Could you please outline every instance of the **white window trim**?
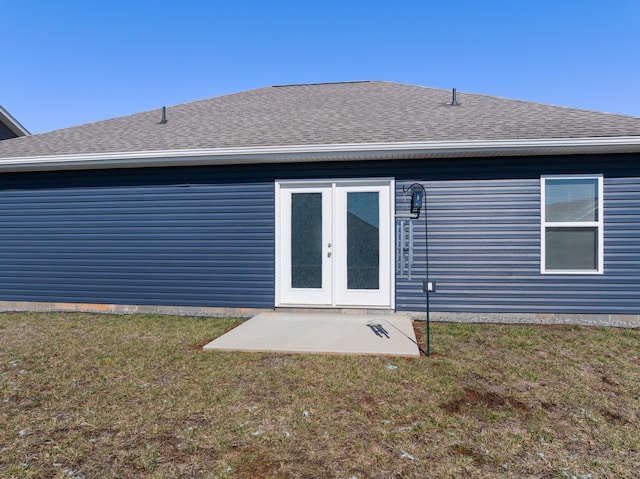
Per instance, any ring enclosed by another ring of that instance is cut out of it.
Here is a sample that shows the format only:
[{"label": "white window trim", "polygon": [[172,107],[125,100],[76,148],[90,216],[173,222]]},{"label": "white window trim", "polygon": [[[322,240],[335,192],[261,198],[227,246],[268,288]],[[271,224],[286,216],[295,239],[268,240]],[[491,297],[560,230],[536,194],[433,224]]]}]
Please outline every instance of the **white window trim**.
[{"label": "white window trim", "polygon": [[[603,199],[604,187],[603,174],[591,174],[589,175],[543,175],[540,179],[541,203],[541,226],[540,230],[541,244],[541,274],[550,274],[555,275],[559,274],[580,275],[604,274],[604,203]],[[547,179],[598,179],[598,221],[588,222],[546,222],[546,191],[545,184]],[[546,237],[545,233],[547,227],[597,227],[597,232],[598,242],[597,249],[597,270],[560,270],[556,269],[546,270]]]}]

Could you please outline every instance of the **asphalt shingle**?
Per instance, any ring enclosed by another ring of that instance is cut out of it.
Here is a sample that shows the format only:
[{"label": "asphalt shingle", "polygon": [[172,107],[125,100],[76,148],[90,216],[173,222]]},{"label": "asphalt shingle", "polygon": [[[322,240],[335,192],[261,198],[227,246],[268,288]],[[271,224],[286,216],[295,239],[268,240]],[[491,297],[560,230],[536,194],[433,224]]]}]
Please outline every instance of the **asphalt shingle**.
[{"label": "asphalt shingle", "polygon": [[450,106],[451,91],[389,82],[367,82],[335,83],[268,87],[167,107],[167,124],[160,124],[161,113],[159,109],[55,131],[7,140],[0,143],[0,158],[122,152],[283,146],[337,145],[342,144],[481,140],[539,139],[640,136],[640,118],[614,114],[582,110],[475,94],[457,92],[458,106]]}]

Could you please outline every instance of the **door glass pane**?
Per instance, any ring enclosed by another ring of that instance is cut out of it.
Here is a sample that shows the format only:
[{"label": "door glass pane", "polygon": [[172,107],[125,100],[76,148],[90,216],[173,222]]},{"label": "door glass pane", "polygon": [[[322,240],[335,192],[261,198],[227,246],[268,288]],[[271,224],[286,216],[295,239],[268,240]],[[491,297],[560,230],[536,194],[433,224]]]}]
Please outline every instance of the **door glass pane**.
[{"label": "door glass pane", "polygon": [[322,288],[322,193],[292,193],[291,198],[291,274],[292,288]]},{"label": "door glass pane", "polygon": [[379,194],[375,192],[347,192],[347,289],[379,289]]},{"label": "door glass pane", "polygon": [[593,271],[597,270],[597,228],[576,228],[548,227],[545,232],[546,240],[546,270],[588,270]]},{"label": "door glass pane", "polygon": [[598,178],[587,178],[585,179],[547,179],[545,192],[546,202],[546,222],[567,222],[598,221]]}]

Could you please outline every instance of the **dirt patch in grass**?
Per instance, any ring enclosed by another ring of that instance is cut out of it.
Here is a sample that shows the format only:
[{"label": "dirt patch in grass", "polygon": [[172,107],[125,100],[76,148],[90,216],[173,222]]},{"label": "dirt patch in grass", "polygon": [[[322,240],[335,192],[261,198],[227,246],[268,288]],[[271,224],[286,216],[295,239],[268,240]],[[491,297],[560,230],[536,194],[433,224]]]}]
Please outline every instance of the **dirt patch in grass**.
[{"label": "dirt patch in grass", "polygon": [[457,455],[464,456],[472,459],[475,464],[480,465],[486,462],[486,456],[474,450],[470,447],[462,444],[453,444],[450,448],[453,453]]},{"label": "dirt patch in grass", "polygon": [[601,409],[600,411],[603,416],[606,420],[612,424],[622,426],[628,424],[628,421],[624,417],[619,414],[615,412],[610,411],[606,409]]},{"label": "dirt patch in grass", "polygon": [[[413,320],[412,323],[416,340],[420,353],[420,357],[427,357],[426,324],[426,320]],[[430,344],[429,356],[432,357],[442,356],[445,352],[433,347],[433,344]],[[432,323],[429,328],[433,327]]]},{"label": "dirt patch in grass", "polygon": [[252,447],[239,451],[238,452],[238,458],[242,460],[236,462],[237,465],[235,471],[232,467],[229,471],[244,477],[271,477],[278,472],[278,462],[274,460],[273,456],[269,456],[266,452],[257,450]]},{"label": "dirt patch in grass", "polygon": [[412,323],[417,342],[420,352],[421,356],[426,357],[426,336],[425,327],[426,321],[417,321],[413,320]]},{"label": "dirt patch in grass", "polygon": [[463,394],[460,398],[451,401],[441,405],[442,408],[450,414],[455,414],[463,412],[470,409],[475,406],[479,405],[483,405],[488,408],[493,409],[503,409],[508,407],[525,414],[529,412],[529,408],[523,403],[515,398],[501,395],[494,392],[481,391],[465,388]]}]

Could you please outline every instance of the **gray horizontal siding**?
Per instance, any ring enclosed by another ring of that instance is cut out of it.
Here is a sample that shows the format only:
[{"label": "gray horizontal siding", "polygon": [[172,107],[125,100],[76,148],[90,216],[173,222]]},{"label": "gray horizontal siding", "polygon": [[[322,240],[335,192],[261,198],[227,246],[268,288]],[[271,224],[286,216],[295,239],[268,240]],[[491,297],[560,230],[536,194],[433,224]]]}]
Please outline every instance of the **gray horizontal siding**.
[{"label": "gray horizontal siding", "polygon": [[[430,295],[430,306],[433,311],[454,312],[506,312],[636,314],[640,311],[640,178],[625,175],[632,174],[632,162],[627,164],[627,171],[618,164],[607,165],[585,159],[580,172],[586,168],[593,173],[604,173],[604,275],[544,275],[540,273],[540,186],[539,175],[558,172],[543,168],[532,171],[531,178],[422,181],[427,191],[429,278],[436,281],[437,291]],[[424,221],[423,217],[415,222],[416,267],[411,282],[405,277],[397,277],[397,308],[401,310],[421,310],[425,308],[425,296],[421,289],[425,276]],[[407,211],[407,199],[401,188],[411,185],[412,181],[397,181],[397,212]],[[612,168],[620,177],[608,177]]]},{"label": "gray horizontal siding", "polygon": [[[0,189],[0,300],[28,301],[235,307],[272,307],[274,282],[274,205],[272,181],[260,182],[239,177],[240,170],[162,170],[59,173],[47,175],[9,175]],[[189,180],[196,173],[197,181]]]},{"label": "gray horizontal siding", "polygon": [[[540,218],[539,213],[539,180],[462,180],[425,181],[429,240],[429,278],[436,281],[437,293],[430,296],[432,308],[439,311],[476,311],[493,302],[492,311],[511,311],[510,297],[517,302],[522,299],[521,292],[512,288],[514,274],[523,277],[522,290],[530,289],[527,283],[530,278],[539,275]],[[397,284],[397,301],[399,309],[419,310],[424,308],[425,300],[420,281],[425,278],[425,229],[424,216],[415,222],[414,282],[399,277]],[[406,209],[406,200],[402,195],[402,187],[409,184],[398,181],[398,210]]]},{"label": "gray horizontal siding", "polygon": [[[640,185],[638,155],[555,157],[296,164],[184,168],[0,174],[0,300],[261,308],[274,307],[274,179],[396,177],[396,212],[407,213],[409,199],[401,189],[417,180],[427,187],[430,279],[437,281],[437,291],[431,297],[431,310],[447,312],[607,313],[638,314],[640,307]],[[540,174],[602,173],[604,177],[605,271],[603,275],[540,275]],[[396,306],[399,310],[423,310],[425,301],[421,283],[425,276],[424,220],[417,220],[413,278],[397,277]]]},{"label": "gray horizontal siding", "polygon": [[[604,238],[605,258],[604,271],[606,278],[606,282],[603,287],[612,296],[620,296],[627,291],[626,285],[635,281],[635,299],[636,305],[640,302],[640,177],[633,178],[604,178]],[[636,306],[636,310],[640,309]]]}]

